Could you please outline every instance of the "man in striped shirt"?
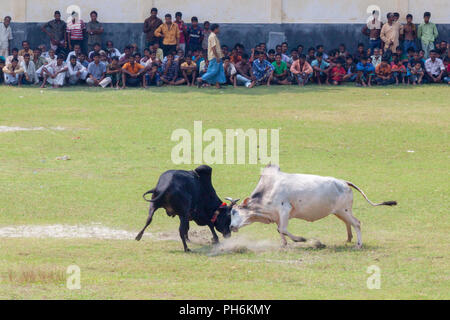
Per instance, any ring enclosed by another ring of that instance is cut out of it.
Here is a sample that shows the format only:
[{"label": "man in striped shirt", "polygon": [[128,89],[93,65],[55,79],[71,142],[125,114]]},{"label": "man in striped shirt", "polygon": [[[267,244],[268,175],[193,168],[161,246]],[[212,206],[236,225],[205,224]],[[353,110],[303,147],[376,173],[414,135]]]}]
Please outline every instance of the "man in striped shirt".
[{"label": "man in striped shirt", "polygon": [[71,18],[68,22],[67,25],[68,41],[69,51],[70,49],[71,51],[75,44],[79,44],[81,46],[79,47],[83,47],[83,41],[84,35],[83,33],[86,28],[85,23],[80,19],[79,18],[77,13],[76,12],[72,12]]}]

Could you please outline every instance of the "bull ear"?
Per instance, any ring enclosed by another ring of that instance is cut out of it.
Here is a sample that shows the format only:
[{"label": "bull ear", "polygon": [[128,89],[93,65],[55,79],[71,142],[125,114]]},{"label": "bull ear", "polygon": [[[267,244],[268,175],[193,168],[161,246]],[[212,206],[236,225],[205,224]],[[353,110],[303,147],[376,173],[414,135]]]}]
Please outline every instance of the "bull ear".
[{"label": "bull ear", "polygon": [[248,197],[246,198],[245,198],[241,205],[242,207],[246,207],[248,204],[250,200],[250,198]]}]

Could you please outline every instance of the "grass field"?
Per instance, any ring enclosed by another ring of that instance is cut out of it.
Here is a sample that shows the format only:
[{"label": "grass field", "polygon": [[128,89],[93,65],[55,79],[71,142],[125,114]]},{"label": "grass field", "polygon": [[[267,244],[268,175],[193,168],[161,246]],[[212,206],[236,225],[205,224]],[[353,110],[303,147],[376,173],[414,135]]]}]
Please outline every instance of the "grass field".
[{"label": "grass field", "polygon": [[[180,240],[159,240],[155,237],[163,232],[178,238],[178,219],[169,218],[163,210],[158,211],[147,233],[155,235],[138,242],[133,240],[0,238],[0,298],[27,299],[45,298],[99,299],[450,299],[449,147],[450,91],[448,86],[423,86],[418,87],[389,87],[365,89],[350,87],[289,87],[221,89],[162,88],[147,90],[46,89],[0,88],[0,126],[48,129],[32,131],[0,132],[0,227],[26,225],[89,225],[97,222],[104,226],[136,233],[144,225],[148,207],[140,195],[155,185],[160,174],[167,169],[193,169],[196,165],[173,165],[170,155],[175,142],[169,140],[174,129],[183,128],[193,131],[193,120],[203,120],[203,129],[251,128],[280,129],[280,166],[283,171],[334,176],[354,182],[374,201],[398,200],[398,207],[371,208],[360,195],[355,193],[354,215],[362,222],[364,249],[354,250],[354,244],[346,244],[345,225],[333,216],[311,223],[299,220],[290,220],[290,233],[320,240],[326,248],[309,248],[290,243],[288,249],[281,249],[276,225],[252,224],[231,237],[256,244],[261,240],[261,250],[241,250],[212,254],[213,247],[209,243],[195,242],[190,244],[193,253],[184,254]],[[250,194],[258,181],[261,165],[212,165],[214,187],[222,199],[227,196],[244,198]],[[81,290],[66,289],[66,267],[74,264],[81,268]],[[377,265],[381,272],[381,289],[367,289],[367,267]],[[55,160],[62,155],[70,155],[70,161]],[[191,231],[201,229],[191,223]]]}]

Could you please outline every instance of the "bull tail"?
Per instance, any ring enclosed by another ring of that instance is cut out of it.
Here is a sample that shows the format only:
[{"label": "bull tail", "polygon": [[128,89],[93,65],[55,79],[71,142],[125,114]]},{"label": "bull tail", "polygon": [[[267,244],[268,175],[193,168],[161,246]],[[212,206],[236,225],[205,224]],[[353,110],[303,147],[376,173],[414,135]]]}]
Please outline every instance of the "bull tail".
[{"label": "bull tail", "polygon": [[355,189],[360,192],[367,201],[367,202],[373,206],[380,206],[384,205],[389,206],[393,206],[397,205],[397,202],[395,201],[387,201],[380,203],[374,203],[368,199],[368,198],[362,190],[351,182],[346,181],[347,184],[351,187]]},{"label": "bull tail", "polygon": [[154,202],[158,200],[158,199],[162,197],[163,193],[161,193],[154,198],[149,200],[149,199],[146,198],[146,195],[149,194],[153,194],[155,192],[156,188],[155,188],[153,189],[152,189],[143,194],[143,197],[145,201],[150,202]]}]

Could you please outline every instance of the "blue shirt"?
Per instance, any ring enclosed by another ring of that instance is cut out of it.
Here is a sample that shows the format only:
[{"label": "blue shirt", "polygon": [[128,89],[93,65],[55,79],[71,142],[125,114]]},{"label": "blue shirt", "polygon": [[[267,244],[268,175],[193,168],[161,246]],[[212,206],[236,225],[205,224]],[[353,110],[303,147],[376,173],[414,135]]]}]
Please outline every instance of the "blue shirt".
[{"label": "blue shirt", "polygon": [[97,80],[102,78],[103,73],[107,72],[106,71],[106,65],[102,62],[100,61],[97,66],[94,61],[88,64],[88,73],[92,75]]},{"label": "blue shirt", "polygon": [[198,27],[195,30],[191,25],[187,30],[188,36],[188,40],[189,48],[191,48],[191,50],[198,49],[202,49],[202,42],[201,38],[203,34],[202,28]]},{"label": "blue shirt", "polygon": [[365,64],[361,63],[363,62],[358,62],[358,64],[356,66],[357,71],[363,71],[365,73],[375,72],[375,68],[372,64],[368,62]]},{"label": "blue shirt", "polygon": [[253,63],[253,74],[256,78],[257,80],[262,79],[265,75],[267,71],[266,69],[269,68],[270,70],[274,70],[274,66],[267,60],[264,59],[262,62],[258,59],[256,59]]},{"label": "blue shirt", "polygon": [[[312,60],[311,67],[318,67],[321,69],[325,69],[329,67],[330,64],[324,60],[324,57],[321,62],[320,67],[319,64],[319,63],[317,59],[313,61]],[[324,72],[320,72],[321,76],[323,73]]]}]

